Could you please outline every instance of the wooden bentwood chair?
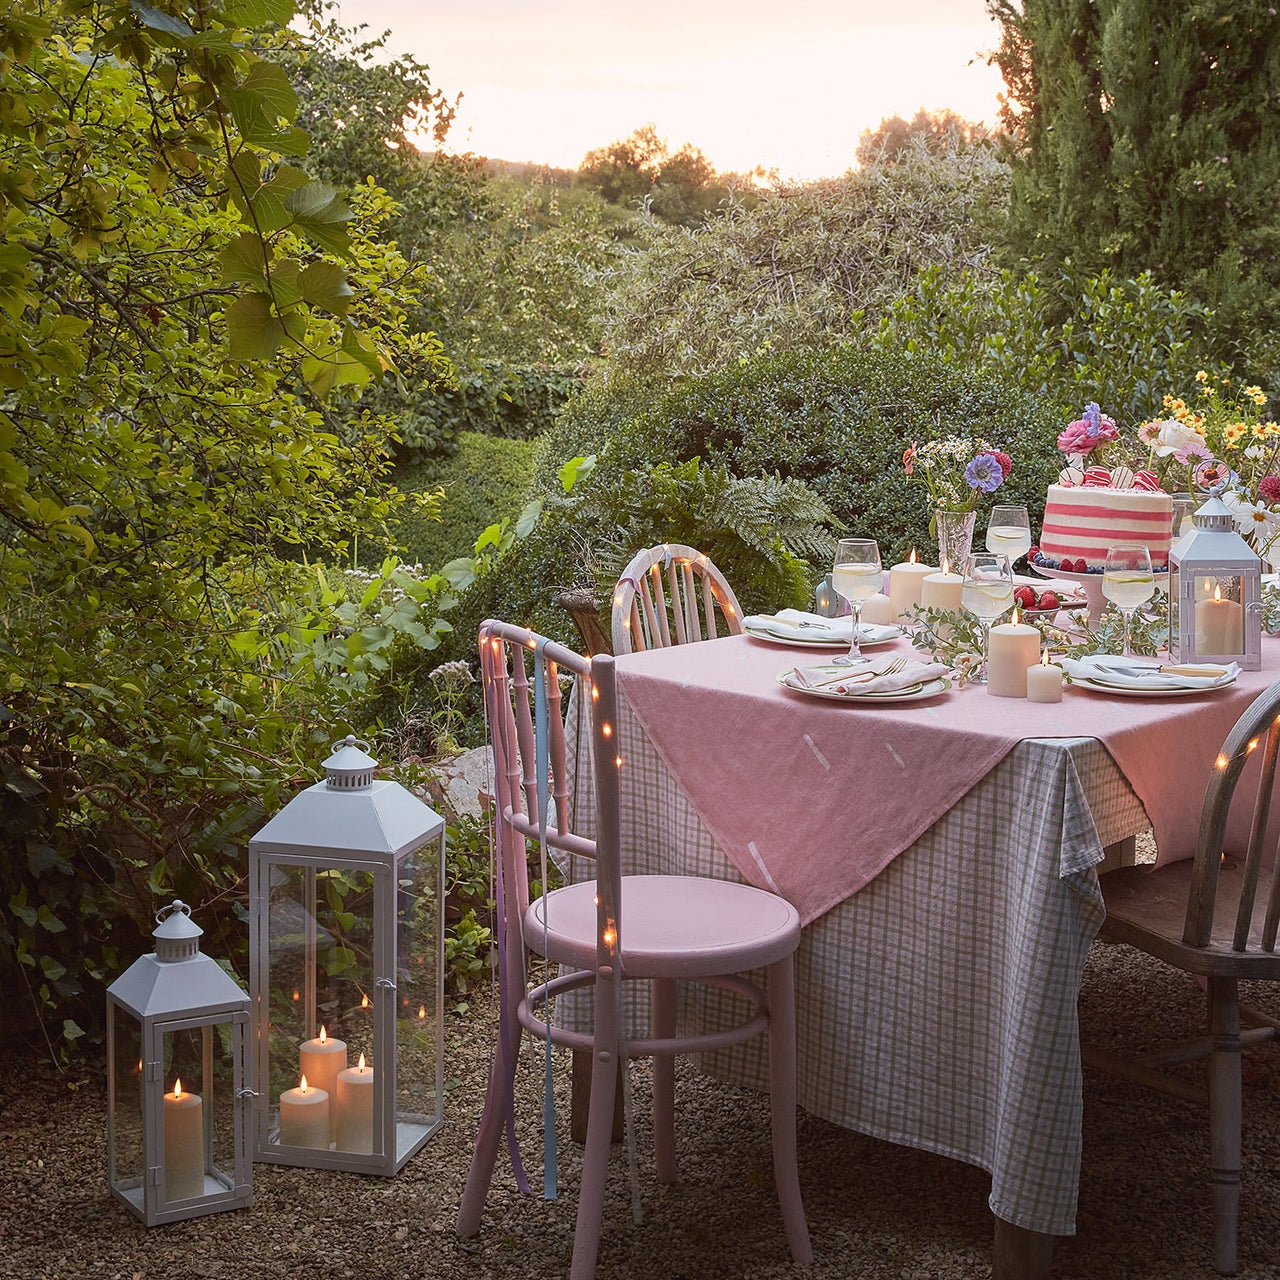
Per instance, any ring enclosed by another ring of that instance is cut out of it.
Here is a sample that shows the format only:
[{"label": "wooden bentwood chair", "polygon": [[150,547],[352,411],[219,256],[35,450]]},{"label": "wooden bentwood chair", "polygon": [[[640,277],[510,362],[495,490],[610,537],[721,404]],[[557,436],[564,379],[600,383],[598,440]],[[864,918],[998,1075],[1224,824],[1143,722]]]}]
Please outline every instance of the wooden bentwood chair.
[{"label": "wooden bentwood chair", "polygon": [[[503,902],[500,1030],[485,1106],[458,1218],[459,1235],[476,1235],[505,1126],[522,1027],[554,1044],[592,1051],[594,1066],[571,1270],[572,1280],[589,1280],[595,1273],[615,1100],[616,1063],[652,1055],[656,1176],[667,1184],[676,1181],[674,1130],[674,1055],[735,1045],[768,1030],[774,1171],[787,1241],[797,1264],[813,1261],[797,1173],[795,1122],[795,1024],[793,960],[800,936],[799,914],[783,898],[742,884],[700,877],[622,876],[619,870],[619,773],[626,768],[616,749],[614,664],[609,654],[588,659],[522,628],[487,620],[480,630],[480,661],[493,743]],[[576,677],[581,708],[588,709],[598,823],[594,840],[573,831],[558,671]],[[701,1036],[676,1035],[676,982],[703,982],[727,988],[749,999],[754,1015],[737,1027]],[[527,842],[543,839],[550,848],[595,860],[596,880],[563,886],[529,903]],[[580,986],[593,989],[594,1030],[578,1033],[543,1021],[547,999]],[[623,1033],[621,983],[650,983],[652,1034],[629,1040]],[[525,982],[531,952],[562,968],[561,975],[528,988]],[[543,832],[539,773],[556,819]],[[768,969],[767,992],[739,975],[759,967]],[[547,762],[535,759],[544,738]]]},{"label": "wooden bentwood chair", "polygon": [[[1229,734],[1216,761],[1204,798],[1196,857],[1158,869],[1126,868],[1101,876],[1107,916],[1100,936],[1129,944],[1203,980],[1207,996],[1208,1034],[1131,1060],[1086,1046],[1086,1063],[1185,1099],[1208,1104],[1215,1267],[1222,1275],[1237,1270],[1237,1228],[1240,1198],[1242,1082],[1241,1047],[1276,1036],[1278,1024],[1244,1009],[1243,1021],[1256,1024],[1243,1031],[1237,984],[1242,979],[1280,979],[1280,957],[1275,948],[1280,917],[1280,876],[1275,865],[1275,847],[1265,848],[1266,828],[1280,742],[1280,686],[1279,682],[1256,697]],[[1223,840],[1232,799],[1248,759],[1261,747],[1261,766],[1247,851],[1242,861],[1223,858]],[[1161,1073],[1157,1068],[1199,1057],[1209,1057],[1207,1092]]]},{"label": "wooden bentwood chair", "polygon": [[717,610],[729,635],[742,633],[741,611],[735,595],[724,576],[706,554],[681,544],[665,544],[638,552],[622,572],[614,591],[612,603],[612,641],[615,655],[714,638],[717,634]]}]

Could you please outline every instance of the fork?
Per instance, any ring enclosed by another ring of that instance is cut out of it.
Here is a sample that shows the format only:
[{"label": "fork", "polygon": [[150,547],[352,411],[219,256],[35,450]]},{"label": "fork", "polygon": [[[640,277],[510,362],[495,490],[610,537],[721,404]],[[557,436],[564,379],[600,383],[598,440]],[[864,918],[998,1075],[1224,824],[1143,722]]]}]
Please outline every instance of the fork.
[{"label": "fork", "polygon": [[[882,671],[863,673],[874,679],[897,674],[906,669],[909,659],[903,656],[897,656]],[[833,684],[839,684],[844,683],[854,687],[861,683],[869,683],[869,680],[860,680],[856,678],[857,672],[852,677],[848,672],[837,676],[833,676],[809,686],[818,688]]]}]

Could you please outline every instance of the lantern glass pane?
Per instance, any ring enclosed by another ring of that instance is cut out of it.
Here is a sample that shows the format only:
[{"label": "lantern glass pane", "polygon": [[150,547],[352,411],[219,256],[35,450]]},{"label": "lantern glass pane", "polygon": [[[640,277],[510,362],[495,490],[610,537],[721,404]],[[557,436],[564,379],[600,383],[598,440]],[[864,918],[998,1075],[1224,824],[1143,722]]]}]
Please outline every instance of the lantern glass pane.
[{"label": "lantern glass pane", "polygon": [[1208,572],[1195,576],[1195,648],[1198,655],[1229,655],[1244,653],[1243,579],[1237,574]]},{"label": "lantern glass pane", "polygon": [[160,1143],[164,1198],[167,1203],[186,1200],[219,1190],[217,1184],[206,1180],[207,1159],[206,1140],[213,1100],[210,1096],[211,1061],[206,1071],[205,1043],[207,1028],[198,1026],[172,1030],[164,1027],[161,1035],[163,1092]]},{"label": "lantern glass pane", "polygon": [[141,1023],[121,1006],[112,1002],[113,1091],[112,1104],[111,1183],[120,1192],[128,1197],[141,1212],[146,1161],[144,1141],[143,1084]]},{"label": "lantern glass pane", "polygon": [[434,1128],[442,1118],[441,1075],[442,1052],[441,1039],[441,843],[438,839],[417,850],[400,864],[397,887],[397,936],[400,964],[397,980],[397,1058],[395,1112],[397,1152],[401,1154]]},{"label": "lantern glass pane", "polygon": [[[278,1129],[281,1094],[300,1086],[303,1047],[306,1043],[316,1072],[357,1066],[360,1055],[374,1059],[374,937],[375,875],[369,870],[272,864],[270,868],[269,915],[269,972],[265,992],[270,1005],[270,1024],[267,1090],[274,1141],[283,1141]],[[332,1078],[309,1078],[309,1088],[328,1086],[331,1097],[331,1137],[337,1141],[337,1097]],[[313,1046],[322,1033],[326,1044],[345,1043],[345,1054],[318,1053]]]}]

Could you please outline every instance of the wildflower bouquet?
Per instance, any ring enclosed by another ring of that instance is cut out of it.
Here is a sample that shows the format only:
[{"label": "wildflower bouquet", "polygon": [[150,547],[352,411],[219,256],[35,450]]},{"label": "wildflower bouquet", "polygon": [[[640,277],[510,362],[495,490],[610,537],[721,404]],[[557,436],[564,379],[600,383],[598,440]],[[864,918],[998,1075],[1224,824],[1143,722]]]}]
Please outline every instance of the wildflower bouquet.
[{"label": "wildflower bouquet", "polygon": [[1170,417],[1140,426],[1139,437],[1149,446],[1153,462],[1167,488],[1176,477],[1192,493],[1217,492],[1232,512],[1238,530],[1260,554],[1269,559],[1280,559],[1280,432],[1280,426],[1266,410],[1267,395],[1256,385],[1233,388],[1228,377],[1215,382],[1204,370],[1195,375],[1200,389],[1190,405],[1183,398],[1165,394],[1162,402]]},{"label": "wildflower bouquet", "polygon": [[918,474],[927,486],[934,513],[943,512],[963,513],[975,510],[979,493],[992,493],[1001,486],[1012,470],[1012,461],[1008,454],[996,449],[982,438],[947,437],[918,445],[914,443],[903,455],[904,470],[909,478]]}]

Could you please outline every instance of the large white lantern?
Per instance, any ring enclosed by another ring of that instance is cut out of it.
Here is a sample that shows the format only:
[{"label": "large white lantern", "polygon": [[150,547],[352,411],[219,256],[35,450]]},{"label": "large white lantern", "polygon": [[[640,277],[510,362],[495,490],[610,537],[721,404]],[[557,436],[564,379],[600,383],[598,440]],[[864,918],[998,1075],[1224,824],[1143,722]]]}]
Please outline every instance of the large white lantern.
[{"label": "large white lantern", "polygon": [[110,1192],[149,1226],[247,1206],[252,1202],[252,1168],[248,1147],[247,1028],[250,998],[199,946],[200,930],[185,903],[177,901],[157,913],[156,952],[137,960],[107,991],[108,1153]]},{"label": "large white lantern", "polygon": [[1231,510],[1215,494],[1193,514],[1194,527],[1180,537],[1169,553],[1169,651],[1175,662],[1234,661],[1247,671],[1261,668],[1261,560],[1235,530]]},{"label": "large white lantern", "polygon": [[442,1123],[444,820],[395,781],[375,779],[376,762],[367,753],[367,745],[348,736],[325,762],[326,778],[298,795],[262,828],[250,843],[251,992],[256,1043],[257,1108],[253,1156],[259,1161],[388,1175],[396,1173]]}]

